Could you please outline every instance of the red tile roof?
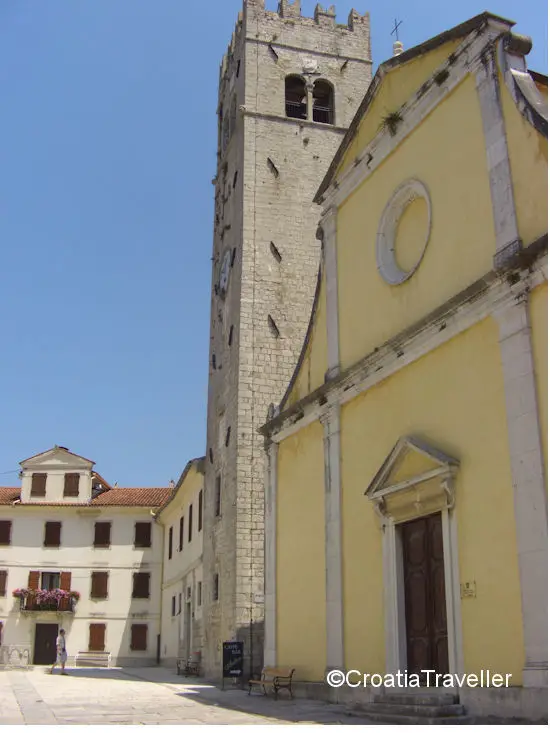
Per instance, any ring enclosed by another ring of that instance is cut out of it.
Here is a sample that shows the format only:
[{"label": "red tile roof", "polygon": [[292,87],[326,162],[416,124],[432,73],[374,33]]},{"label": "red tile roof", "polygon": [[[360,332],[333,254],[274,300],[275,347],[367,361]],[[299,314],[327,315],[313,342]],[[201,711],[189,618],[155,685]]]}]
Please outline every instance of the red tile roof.
[{"label": "red tile roof", "polygon": [[143,506],[160,507],[170,498],[173,490],[170,488],[121,488],[117,487],[104,492],[91,501],[91,505],[116,506]]},{"label": "red tile roof", "polygon": [[8,487],[0,487],[0,505],[7,505],[11,504],[14,500],[18,498],[20,493],[20,488]]},{"label": "red tile roof", "polygon": [[[116,487],[103,492],[89,503],[71,502],[29,502],[20,506],[68,506],[72,507],[95,506],[115,506],[160,507],[171,498],[173,489],[165,487],[141,488],[122,488]],[[9,505],[20,496],[20,488],[8,487],[0,487],[0,505]]]}]

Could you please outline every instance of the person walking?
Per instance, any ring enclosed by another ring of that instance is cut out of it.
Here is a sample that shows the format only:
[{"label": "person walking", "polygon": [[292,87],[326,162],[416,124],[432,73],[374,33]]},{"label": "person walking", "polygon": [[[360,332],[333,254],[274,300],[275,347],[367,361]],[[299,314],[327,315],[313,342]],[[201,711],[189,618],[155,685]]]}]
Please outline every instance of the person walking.
[{"label": "person walking", "polygon": [[50,670],[50,674],[53,674],[54,669],[58,663],[61,667],[61,675],[68,675],[65,671],[65,666],[67,658],[66,646],[65,633],[65,629],[60,629],[59,634],[56,639],[56,650],[57,654],[56,659]]}]

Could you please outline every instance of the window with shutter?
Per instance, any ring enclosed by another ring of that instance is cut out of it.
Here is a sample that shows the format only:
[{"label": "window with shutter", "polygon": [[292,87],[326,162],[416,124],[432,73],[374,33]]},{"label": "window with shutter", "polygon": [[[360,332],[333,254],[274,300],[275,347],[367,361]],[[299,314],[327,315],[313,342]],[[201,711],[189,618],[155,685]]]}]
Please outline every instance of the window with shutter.
[{"label": "window with shutter", "polygon": [[42,572],[40,580],[40,586],[41,590],[47,590],[49,591],[61,588],[60,579],[60,573]]},{"label": "window with shutter", "polygon": [[106,599],[108,594],[108,572],[102,571],[94,571],[91,576],[91,590],[90,597],[94,599]]},{"label": "window with shutter", "polygon": [[130,649],[134,651],[147,651],[147,624],[132,624],[131,629],[131,642]]},{"label": "window with shutter", "polygon": [[133,589],[132,598],[150,598],[150,573],[134,573],[133,580]]},{"label": "window with shutter", "polygon": [[144,548],[151,547],[151,522],[135,522],[135,537],[134,544],[136,548]]},{"label": "window with shutter", "polygon": [[105,548],[110,547],[111,541],[111,522],[96,522],[94,528],[94,547],[99,548]]},{"label": "window with shutter", "polygon": [[203,491],[201,490],[199,491],[198,502],[198,532],[202,531],[203,519]]},{"label": "window with shutter", "polygon": [[168,540],[168,560],[172,559],[173,549],[173,527],[169,527]]},{"label": "window with shutter", "polygon": [[71,572],[61,572],[60,577],[60,589],[66,591],[71,591]]},{"label": "window with shutter", "polygon": [[79,497],[79,487],[80,475],[77,473],[66,473],[64,479],[64,497]]},{"label": "window with shutter", "polygon": [[171,603],[171,614],[173,618],[176,614],[176,596],[172,596]]},{"label": "window with shutter", "polygon": [[198,581],[197,588],[197,606],[202,606],[202,581]]},{"label": "window with shutter", "polygon": [[46,547],[60,547],[61,527],[61,522],[45,522],[44,545]]},{"label": "window with shutter", "polygon": [[181,552],[183,549],[184,526],[184,517],[182,516],[179,521],[179,551]]},{"label": "window with shutter", "polygon": [[38,590],[40,581],[40,571],[30,571],[28,578],[28,588],[32,590]]},{"label": "window with shutter", "polygon": [[192,538],[193,516],[193,506],[191,503],[189,507],[188,524],[188,542],[191,542]]},{"label": "window with shutter", "polygon": [[0,545],[11,545],[11,532],[12,522],[8,520],[0,520]]},{"label": "window with shutter", "polygon": [[0,597],[4,597],[6,596],[7,588],[7,570],[0,570]]},{"label": "window with shutter", "polygon": [[32,473],[31,491],[30,496],[33,497],[44,497],[46,494],[46,484],[47,474],[43,473]]},{"label": "window with shutter", "polygon": [[105,651],[105,638],[106,624],[93,623],[89,625],[89,643],[88,647],[89,651]]},{"label": "window with shutter", "polygon": [[213,601],[218,601],[219,599],[219,576],[217,573],[214,575],[213,590]]}]

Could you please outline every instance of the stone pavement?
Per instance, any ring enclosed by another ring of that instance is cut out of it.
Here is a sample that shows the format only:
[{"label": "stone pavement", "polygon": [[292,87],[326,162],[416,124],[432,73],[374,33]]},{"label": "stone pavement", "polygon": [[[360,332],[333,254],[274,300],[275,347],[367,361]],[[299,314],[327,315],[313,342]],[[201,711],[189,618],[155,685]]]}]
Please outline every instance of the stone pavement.
[{"label": "stone pavement", "polygon": [[192,681],[175,675],[173,671],[165,668],[89,669],[68,669],[68,676],[46,674],[44,666],[26,670],[0,670],[0,725],[19,724],[222,724],[234,724],[238,725],[316,723],[332,725],[343,724],[368,724],[369,720],[347,715],[343,707],[310,700],[290,700],[281,698],[277,701],[254,693],[249,697],[247,693],[236,689],[222,690],[198,680]]}]

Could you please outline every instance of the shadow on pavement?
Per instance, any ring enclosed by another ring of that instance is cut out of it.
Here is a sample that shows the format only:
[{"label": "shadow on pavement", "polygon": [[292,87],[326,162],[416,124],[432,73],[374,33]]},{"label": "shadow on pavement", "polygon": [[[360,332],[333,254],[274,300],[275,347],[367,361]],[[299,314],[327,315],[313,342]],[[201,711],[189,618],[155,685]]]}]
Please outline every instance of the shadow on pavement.
[{"label": "shadow on pavement", "polygon": [[102,668],[80,667],[67,669],[69,675],[74,678],[126,680],[131,679],[166,686],[177,696],[202,705],[239,712],[253,716],[258,716],[258,724],[262,724],[262,718],[269,718],[292,723],[351,724],[365,724],[366,721],[350,715],[342,706],[303,699],[291,699],[284,690],[276,701],[272,696],[265,696],[256,692],[249,696],[247,691],[232,687],[223,690],[214,684],[199,678],[177,676],[172,670],[160,667],[144,668]]}]

